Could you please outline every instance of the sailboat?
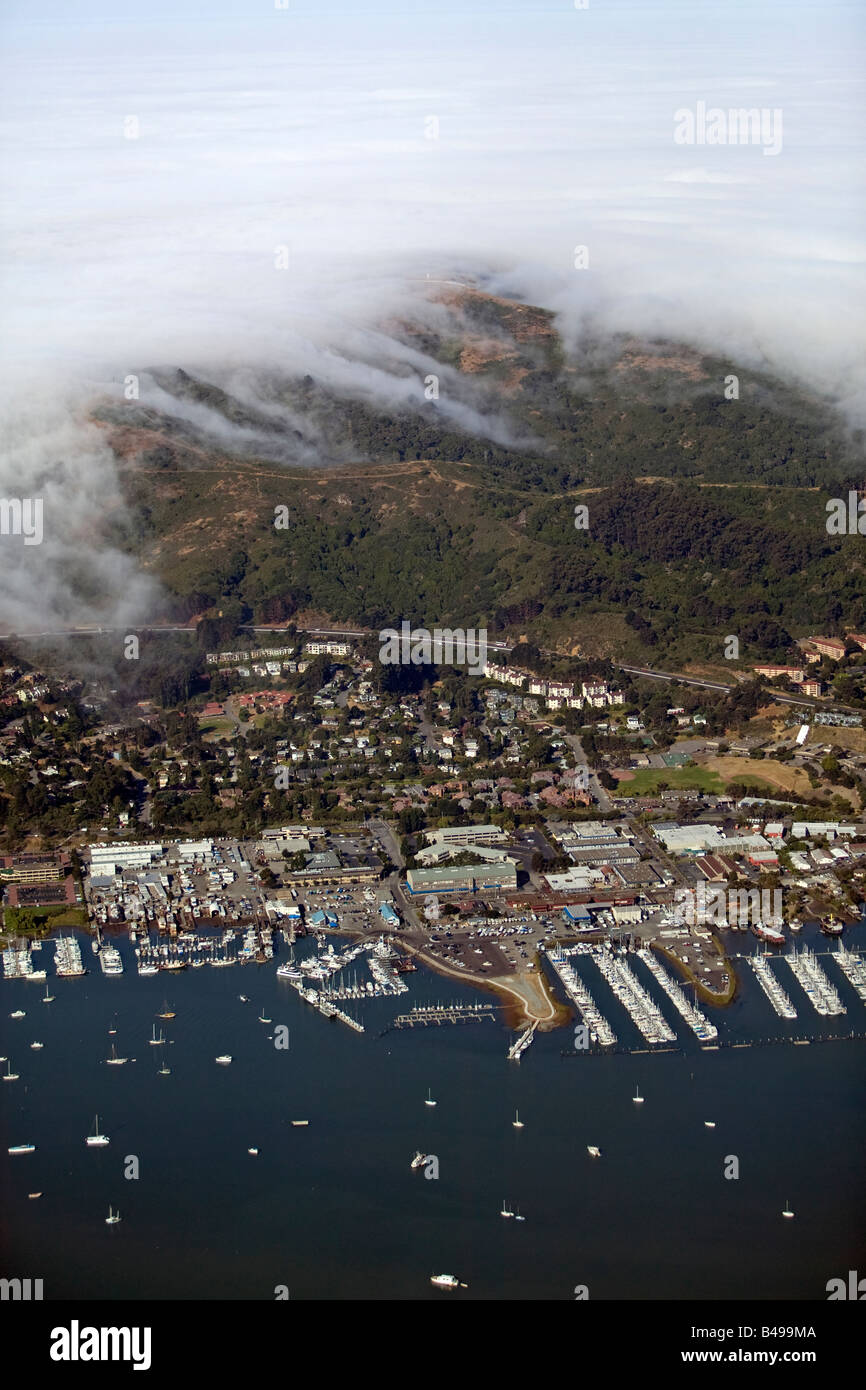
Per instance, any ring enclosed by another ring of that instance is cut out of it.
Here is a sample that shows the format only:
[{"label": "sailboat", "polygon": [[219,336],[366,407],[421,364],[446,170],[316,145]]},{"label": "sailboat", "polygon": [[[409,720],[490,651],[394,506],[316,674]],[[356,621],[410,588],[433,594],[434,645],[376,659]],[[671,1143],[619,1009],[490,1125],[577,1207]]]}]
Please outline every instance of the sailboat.
[{"label": "sailboat", "polygon": [[121,1065],[126,1063],[128,1059],[125,1057],[118,1057],[116,1053],[116,1048],[115,1044],[112,1044],[111,1051],[111,1056],[106,1061],[106,1065]]},{"label": "sailboat", "polygon": [[99,1147],[107,1146],[110,1142],[109,1137],[99,1133],[98,1113],[95,1117],[94,1128],[94,1132],[86,1137],[86,1146]]},{"label": "sailboat", "polygon": [[525,1217],[521,1215],[519,1211],[519,1207],[517,1207],[515,1211],[515,1220],[519,1222],[525,1221]]},{"label": "sailboat", "polygon": [[782,1216],[789,1219],[794,1217],[794,1212],[790,1209],[788,1203],[786,1199],[786,1204],[785,1209],[781,1212]]},{"label": "sailboat", "polygon": [[264,1024],[270,1024],[272,1021],[272,1019],[261,1014],[258,1017],[258,1021]]},{"label": "sailboat", "polygon": [[54,1002],[55,996],[48,994],[48,986],[46,981],[45,992],[42,1002]]},{"label": "sailboat", "polygon": [[156,1036],[155,1025],[153,1025],[153,1033],[152,1037],[149,1041],[149,1045],[160,1045],[164,1044],[165,1040],[161,1030],[159,1037]]},{"label": "sailboat", "polygon": [[431,1092],[430,1088],[428,1088],[428,1096],[425,1101],[425,1105],[432,1107],[436,1106],[437,1102],[432,1099]]},{"label": "sailboat", "polygon": [[163,1065],[157,1070],[157,1074],[162,1075],[168,1075],[171,1073],[171,1069],[166,1066],[163,1060]]},{"label": "sailboat", "polygon": [[105,1224],[118,1224],[121,1220],[120,1212],[114,1213],[110,1204],[109,1210],[109,1214],[105,1219]]},{"label": "sailboat", "polygon": [[5,1081],[13,1081],[19,1079],[19,1074],[11,1072],[11,1061],[7,1058],[7,1070],[2,1079]]},{"label": "sailboat", "polygon": [[513,1127],[518,1128],[523,1128],[524,1124],[519,1119],[519,1112],[517,1109],[515,1112],[515,1119],[512,1123]]},{"label": "sailboat", "polygon": [[507,1208],[507,1204],[505,1199],[503,1199],[502,1208],[499,1215],[504,1218],[513,1218],[515,1214],[514,1212]]},{"label": "sailboat", "polygon": [[711,1121],[704,1121],[704,1126],[708,1128],[715,1128],[715,1122]]},{"label": "sailboat", "polygon": [[176,1012],[169,1009],[167,999],[163,1005],[163,1011],[157,1014],[157,1017],[164,1020],[176,1018]]},{"label": "sailboat", "polygon": [[640,1104],[644,1102],[644,1098],[640,1095],[638,1086],[636,1089],[635,1095],[633,1098],[633,1103]]}]

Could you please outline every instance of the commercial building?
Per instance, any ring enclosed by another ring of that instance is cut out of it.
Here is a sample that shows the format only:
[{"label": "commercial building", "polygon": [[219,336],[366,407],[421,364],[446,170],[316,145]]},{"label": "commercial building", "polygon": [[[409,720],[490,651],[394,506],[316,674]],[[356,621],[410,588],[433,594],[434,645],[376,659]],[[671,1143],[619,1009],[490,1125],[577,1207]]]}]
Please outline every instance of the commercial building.
[{"label": "commercial building", "polygon": [[131,842],[118,842],[114,844],[89,846],[91,876],[97,877],[112,876],[126,869],[134,870],[148,868],[153,861],[163,856],[163,846],[159,843],[136,844]]},{"label": "commercial building", "polygon": [[443,867],[427,869],[411,869],[407,871],[407,888],[411,895],[434,893],[473,893],[487,890],[500,891],[517,889],[517,869],[513,863],[462,867],[450,869]]},{"label": "commercial building", "polygon": [[507,838],[504,831],[497,825],[469,825],[446,827],[438,830],[425,832],[425,838],[429,844],[436,842],[449,845],[476,845],[497,843]]}]

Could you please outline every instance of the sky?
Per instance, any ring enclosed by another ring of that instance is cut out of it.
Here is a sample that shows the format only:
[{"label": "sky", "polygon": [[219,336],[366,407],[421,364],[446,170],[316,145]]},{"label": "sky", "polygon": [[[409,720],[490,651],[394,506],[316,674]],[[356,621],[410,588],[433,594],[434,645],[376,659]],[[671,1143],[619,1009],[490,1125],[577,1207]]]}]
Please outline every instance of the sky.
[{"label": "sky", "polygon": [[[59,502],[92,478],[103,490],[116,479],[100,442],[82,421],[87,398],[151,367],[307,369],[421,296],[426,276],[473,279],[555,309],[567,339],[577,344],[588,318],[604,327],[676,336],[730,355],[733,372],[767,364],[829,394],[857,424],[866,415],[866,363],[863,350],[864,200],[862,171],[864,10],[852,4],[747,3],[513,3],[275,4],[260,0],[150,0],[145,4],[8,0],[0,13],[0,417],[11,445],[0,471],[0,496],[23,476],[35,486],[60,447],[80,457],[53,474]],[[698,143],[698,107],[763,109],[777,136],[745,144]],[[17,618],[30,611],[35,546],[14,555]],[[676,142],[683,112],[695,114],[695,143]]]}]

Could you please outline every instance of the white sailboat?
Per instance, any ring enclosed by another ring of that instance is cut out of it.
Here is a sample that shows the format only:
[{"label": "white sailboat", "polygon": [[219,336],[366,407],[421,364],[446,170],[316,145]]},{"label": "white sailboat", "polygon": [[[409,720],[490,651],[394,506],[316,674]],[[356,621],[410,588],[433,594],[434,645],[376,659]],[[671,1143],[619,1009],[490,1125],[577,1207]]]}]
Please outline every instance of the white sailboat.
[{"label": "white sailboat", "polygon": [[795,1214],[789,1207],[787,1200],[785,1208],[782,1212],[782,1217],[789,1219],[793,1218]]},{"label": "white sailboat", "polygon": [[95,1117],[94,1128],[94,1132],[86,1137],[86,1146],[99,1147],[107,1146],[110,1142],[109,1137],[100,1133],[99,1129],[98,1114]]},{"label": "white sailboat", "polygon": [[514,1218],[515,1213],[508,1208],[505,1198],[503,1200],[502,1208],[499,1215],[504,1218]]},{"label": "white sailboat", "polygon": [[45,992],[42,1002],[54,1002],[55,996],[48,994],[48,986],[46,981]]},{"label": "white sailboat", "polygon": [[152,1037],[149,1041],[149,1045],[163,1045],[165,1041],[164,1036],[161,1029],[159,1037],[156,1036],[155,1024],[153,1027]]},{"label": "white sailboat", "polygon": [[715,1127],[715,1122],[711,1121],[704,1121],[704,1126],[711,1129]]},{"label": "white sailboat", "polygon": [[106,1061],[106,1065],[122,1065],[126,1063],[128,1059],[125,1057],[117,1057],[116,1048],[115,1044],[112,1044],[111,1055]]},{"label": "white sailboat", "polygon": [[637,1104],[641,1104],[644,1102],[644,1098],[640,1095],[638,1086],[636,1088],[635,1096],[633,1098],[633,1102]]},{"label": "white sailboat", "polygon": [[109,1210],[109,1214],[105,1219],[105,1224],[118,1224],[121,1220],[120,1212],[114,1213],[110,1204]]},{"label": "white sailboat", "polygon": [[11,1072],[11,1061],[7,1058],[7,1071],[3,1075],[2,1079],[5,1081],[13,1081],[19,1079],[19,1074]]},{"label": "white sailboat", "polygon": [[425,1105],[431,1107],[435,1107],[437,1103],[431,1096],[431,1091],[428,1087],[428,1095],[425,1101]]},{"label": "white sailboat", "polygon": [[588,1154],[593,1157],[600,1157],[601,1153],[600,1149],[596,1146],[592,1145],[588,1145],[587,1150]]},{"label": "white sailboat", "polygon": [[523,1128],[524,1124],[519,1119],[519,1112],[517,1109],[515,1112],[515,1119],[512,1123],[513,1127],[518,1128]]}]

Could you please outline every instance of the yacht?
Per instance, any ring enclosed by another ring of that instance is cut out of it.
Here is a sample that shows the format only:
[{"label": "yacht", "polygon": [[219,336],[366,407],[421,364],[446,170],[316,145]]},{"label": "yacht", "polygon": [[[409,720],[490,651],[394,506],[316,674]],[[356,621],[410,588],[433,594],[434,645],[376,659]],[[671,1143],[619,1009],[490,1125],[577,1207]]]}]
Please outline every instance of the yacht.
[{"label": "yacht", "polygon": [[35,1145],[31,1144],[20,1144],[18,1145],[10,1146],[8,1149],[8,1153],[12,1155],[28,1153],[35,1151]]},{"label": "yacht", "polygon": [[247,1151],[251,1155],[258,1155],[259,1151],[257,1147],[249,1147]]},{"label": "yacht", "polygon": [[161,1030],[159,1037],[156,1036],[155,1025],[153,1025],[152,1033],[152,1037],[149,1041],[149,1045],[163,1045],[165,1041],[164,1035],[163,1035]]},{"label": "yacht", "polygon": [[110,1141],[108,1137],[99,1132],[98,1113],[95,1117],[94,1128],[94,1132],[86,1137],[86,1142],[87,1146],[98,1147],[103,1147],[108,1145]]},{"label": "yacht", "polygon": [[38,1199],[43,1195],[41,1191],[39,1192],[34,1192],[28,1193],[28,1198],[32,1200],[33,1199]]},{"label": "yacht", "polygon": [[600,1157],[601,1153],[600,1149],[596,1146],[592,1145],[588,1145],[587,1150],[588,1154],[593,1157]]},{"label": "yacht", "polygon": [[426,1156],[417,1150],[410,1164],[410,1168],[414,1170],[420,1168],[426,1163]]},{"label": "yacht", "polygon": [[447,1274],[438,1274],[430,1277],[430,1282],[435,1286],[448,1289],[454,1289],[459,1286],[459,1282],[453,1275]]},{"label": "yacht", "polygon": [[504,1198],[503,1201],[503,1205],[499,1215],[504,1218],[513,1218],[515,1214],[514,1212],[507,1208],[507,1204]]},{"label": "yacht", "polygon": [[26,1017],[26,1011],[18,1010],[10,1013],[10,1018],[16,1019]]},{"label": "yacht", "polygon": [[437,1102],[431,1098],[431,1091],[428,1087],[428,1096],[425,1101],[425,1105],[432,1107],[436,1106]]},{"label": "yacht", "polygon": [[118,1057],[116,1053],[116,1048],[115,1044],[112,1044],[111,1051],[111,1056],[106,1061],[106,1065],[122,1065],[126,1063],[128,1059],[125,1057]]},{"label": "yacht", "polygon": [[523,1128],[524,1124],[519,1119],[519,1111],[515,1110],[515,1119],[512,1123],[513,1127],[518,1128]]},{"label": "yacht", "polygon": [[305,1119],[299,1120],[292,1120],[292,1125],[296,1127],[303,1127],[309,1125],[309,1121]]},{"label": "yacht", "polygon": [[705,1127],[710,1128],[715,1128],[715,1122],[711,1121],[704,1121]]},{"label": "yacht", "polygon": [[232,1056],[227,1054],[216,1056],[215,1060],[217,1064],[224,1065],[230,1064],[232,1060]]},{"label": "yacht", "polygon": [[35,1041],[30,1044],[31,1050],[39,1050],[43,1049],[44,1045],[41,1041]]},{"label": "yacht", "polygon": [[109,1208],[109,1214],[105,1219],[105,1224],[117,1224],[122,1220],[118,1209],[118,1213],[114,1213],[111,1206]]}]

